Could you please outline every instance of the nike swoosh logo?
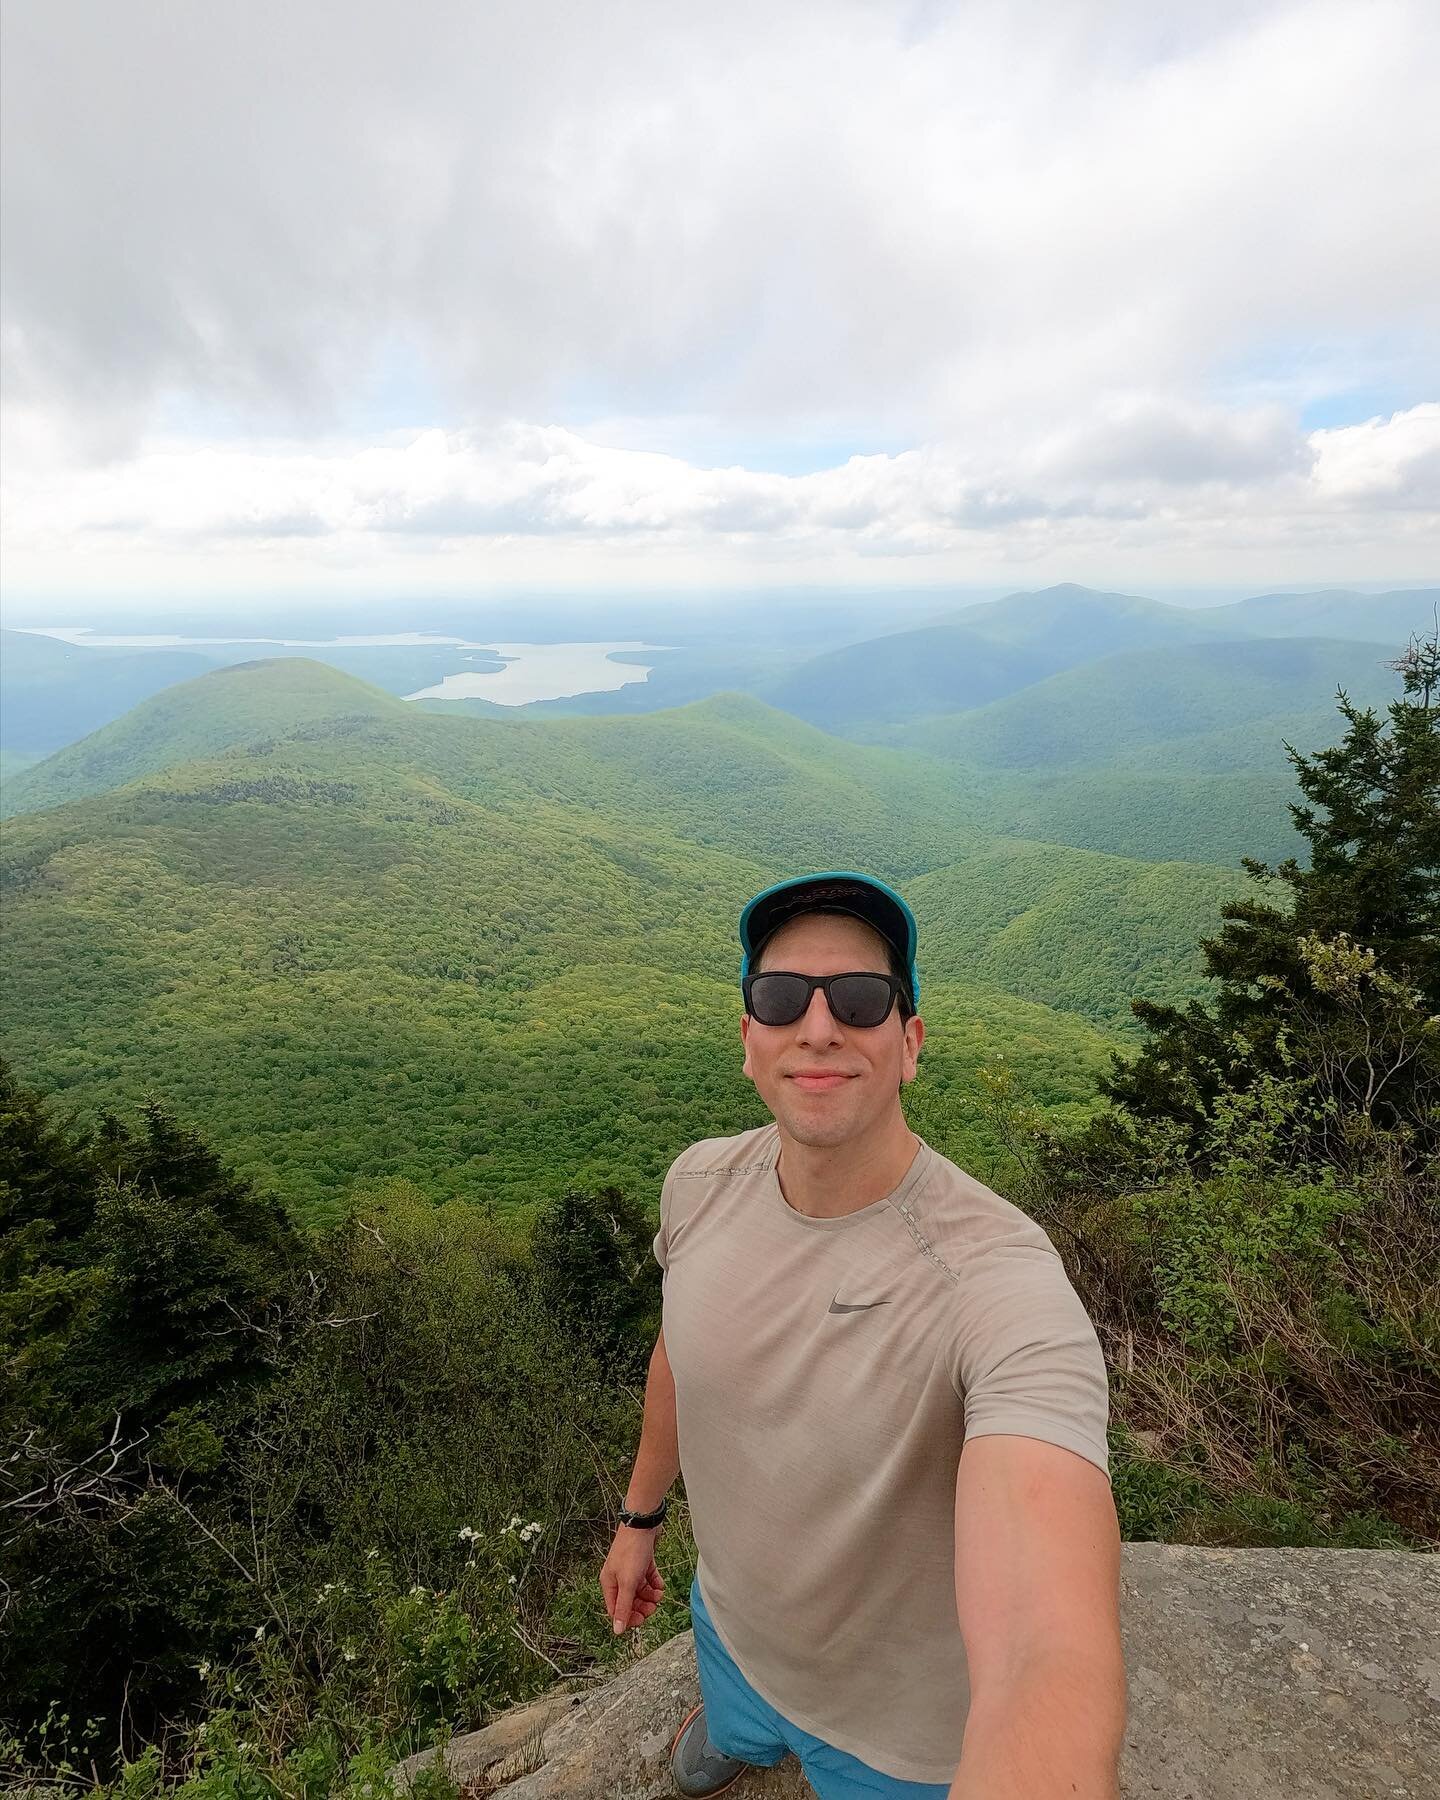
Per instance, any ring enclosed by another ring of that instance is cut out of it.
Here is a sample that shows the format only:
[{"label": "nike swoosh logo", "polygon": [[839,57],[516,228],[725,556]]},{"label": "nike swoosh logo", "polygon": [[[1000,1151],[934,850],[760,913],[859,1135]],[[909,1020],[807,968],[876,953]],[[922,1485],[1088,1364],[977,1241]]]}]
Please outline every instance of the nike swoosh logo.
[{"label": "nike swoosh logo", "polygon": [[889,1304],[890,1300],[879,1300],[871,1303],[851,1304],[841,1303],[833,1298],[828,1310],[832,1313],[847,1313],[868,1310],[878,1305]]}]

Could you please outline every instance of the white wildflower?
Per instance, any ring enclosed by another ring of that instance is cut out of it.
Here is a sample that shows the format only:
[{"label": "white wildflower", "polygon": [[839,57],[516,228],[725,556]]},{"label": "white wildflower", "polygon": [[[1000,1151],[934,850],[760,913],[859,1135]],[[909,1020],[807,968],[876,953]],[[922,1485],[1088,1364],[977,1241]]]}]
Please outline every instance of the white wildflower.
[{"label": "white wildflower", "polygon": [[414,1584],[409,1591],[410,1597],[418,1597],[425,1596],[428,1591],[422,1584]]},{"label": "white wildflower", "polygon": [[481,1533],[469,1525],[461,1528],[458,1534],[460,1542],[474,1543],[480,1541]]},{"label": "white wildflower", "polygon": [[366,1551],[366,1560],[376,1559],[379,1554],[378,1549],[373,1548]]},{"label": "white wildflower", "polygon": [[203,1680],[207,1678],[211,1669],[211,1665],[209,1661],[203,1661],[196,1666],[197,1671]]},{"label": "white wildflower", "polygon": [[342,1652],[343,1658],[346,1662],[354,1662],[356,1659],[356,1653],[353,1649],[347,1648]]},{"label": "white wildflower", "polygon": [[516,1577],[512,1574],[507,1576],[507,1580],[510,1585],[516,1585]]},{"label": "white wildflower", "polygon": [[260,1641],[264,1639],[266,1634],[266,1627],[262,1624],[256,1628],[254,1635],[256,1641]]}]

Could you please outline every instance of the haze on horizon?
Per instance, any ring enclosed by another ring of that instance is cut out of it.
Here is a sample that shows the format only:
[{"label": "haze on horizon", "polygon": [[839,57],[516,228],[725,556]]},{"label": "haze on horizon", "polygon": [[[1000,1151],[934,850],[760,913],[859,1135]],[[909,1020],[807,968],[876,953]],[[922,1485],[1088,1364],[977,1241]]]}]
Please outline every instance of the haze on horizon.
[{"label": "haze on horizon", "polygon": [[893,5],[852,0],[714,9],[626,0],[611,8],[358,1],[343,17],[311,0],[223,9],[21,2],[3,11],[3,569],[7,605],[54,624],[94,623],[137,604],[192,616],[278,596],[319,604],[429,602],[540,590],[574,596],[830,591],[995,594],[1067,581],[1149,594],[1254,592],[1294,585],[1413,586],[1440,570],[1440,269],[1433,197],[1439,162],[1440,13],[1420,0],[1145,6],[1134,0]]}]

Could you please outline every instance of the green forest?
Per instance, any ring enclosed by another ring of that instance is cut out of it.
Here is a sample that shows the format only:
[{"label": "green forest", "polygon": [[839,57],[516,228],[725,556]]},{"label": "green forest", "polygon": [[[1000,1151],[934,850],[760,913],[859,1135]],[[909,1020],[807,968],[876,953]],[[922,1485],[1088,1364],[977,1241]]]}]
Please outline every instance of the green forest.
[{"label": "green forest", "polygon": [[430,716],[322,666],[294,659],[221,670],[162,694],[32,773],[50,806],[8,820],[0,860],[6,910],[6,1026],[23,1077],[88,1110],[164,1097],[248,1177],[279,1185],[302,1218],[331,1215],[357,1177],[405,1177],[432,1192],[522,1210],[576,1183],[651,1192],[678,1151],[725,1120],[736,1130],[764,1121],[740,1070],[737,918],[746,898],[785,873],[847,861],[909,886],[921,925],[928,1040],[913,1103],[937,1147],[968,1165],[998,1148],[974,1097],[976,1069],[998,1044],[1058,1123],[1085,1117],[1112,1047],[1136,1038],[1129,1000],[1142,986],[1166,1003],[1194,998],[1204,985],[1197,939],[1220,905],[1249,886],[1243,872],[1194,861],[1144,862],[983,833],[966,789],[916,753],[851,745],[742,696],[724,696],[643,719],[515,721]]},{"label": "green forest", "polygon": [[0,1608],[0,1765],[9,1783],[52,1799],[90,1789],[124,1800],[376,1800],[394,1762],[568,1676],[597,1676],[681,1629],[694,1554],[681,1493],[658,1547],[668,1598],[634,1643],[613,1641],[597,1582],[633,1454],[661,1293],[650,1247],[660,1174],[686,1142],[764,1121],[738,1066],[738,909],[770,879],[841,860],[898,882],[917,910],[926,1044],[905,1108],[914,1130],[1033,1214],[1051,1236],[1099,1332],[1112,1378],[1112,1481],[1125,1536],[1202,1543],[1440,1548],[1440,643],[1431,635],[1396,659],[1398,696],[1377,709],[1340,697],[1326,748],[1290,751],[1287,853],[1155,861],[1001,832],[943,758],[837,739],[744,694],[637,719],[436,717],[303,659],[216,670],[164,693],[15,780],[23,805],[4,830],[6,1061],[0,1065]]}]

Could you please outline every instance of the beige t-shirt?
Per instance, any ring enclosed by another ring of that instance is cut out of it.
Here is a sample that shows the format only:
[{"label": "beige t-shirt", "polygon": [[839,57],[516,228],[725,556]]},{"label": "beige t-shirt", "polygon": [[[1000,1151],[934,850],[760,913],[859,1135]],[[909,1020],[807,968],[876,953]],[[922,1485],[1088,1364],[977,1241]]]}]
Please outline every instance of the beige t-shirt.
[{"label": "beige t-shirt", "polygon": [[950,1782],[958,1766],[969,1695],[954,1583],[954,1495],[962,1441],[983,1434],[1016,1434],[1056,1443],[1107,1471],[1107,1376],[1097,1336],[1045,1232],[1022,1212],[924,1143],[892,1194],[842,1218],[809,1218],[788,1205],[775,1172],[781,1146],[775,1125],[690,1146],[666,1174],[654,1252],[664,1272],[663,1333],[675,1381],[679,1451],[699,1557],[698,1584],[719,1636],[750,1684],[788,1720],[889,1775],[920,1782]]}]

